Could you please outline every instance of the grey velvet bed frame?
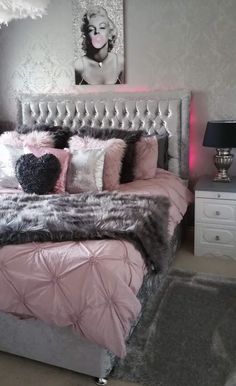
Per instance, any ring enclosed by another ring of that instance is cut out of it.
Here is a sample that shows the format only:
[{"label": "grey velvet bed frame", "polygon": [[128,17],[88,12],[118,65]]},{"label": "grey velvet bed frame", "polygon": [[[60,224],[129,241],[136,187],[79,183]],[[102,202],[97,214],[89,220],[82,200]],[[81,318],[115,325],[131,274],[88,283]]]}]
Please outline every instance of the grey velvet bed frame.
[{"label": "grey velvet bed frame", "polygon": [[[168,169],[184,179],[188,179],[189,120],[190,91],[180,90],[182,91],[130,93],[125,92],[111,93],[112,92],[78,94],[22,95],[17,99],[18,107],[17,123],[29,125],[40,123],[69,126],[73,129],[77,125],[88,125],[96,127],[114,127],[128,129],[146,129],[151,134],[157,131],[161,136],[166,129],[170,133],[168,149],[169,160]],[[71,328],[62,328],[46,325],[43,321],[28,319],[21,319],[10,314],[0,313],[0,350],[75,371],[83,373],[99,378],[102,385],[102,378],[106,377],[112,367],[114,357],[104,348],[89,342],[73,332]]]}]

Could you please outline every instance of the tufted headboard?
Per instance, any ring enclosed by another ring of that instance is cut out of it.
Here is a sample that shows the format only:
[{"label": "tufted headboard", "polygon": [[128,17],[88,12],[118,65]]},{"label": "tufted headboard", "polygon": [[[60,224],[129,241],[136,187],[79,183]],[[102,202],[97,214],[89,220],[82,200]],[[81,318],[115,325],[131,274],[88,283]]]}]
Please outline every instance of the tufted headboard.
[{"label": "tufted headboard", "polygon": [[24,94],[19,96],[17,100],[18,109],[17,112],[17,124],[25,124],[29,126],[42,123],[55,125],[68,126],[72,129],[79,126],[108,127],[137,130],[144,129],[150,134],[157,133],[162,136],[166,131],[170,134],[168,145],[168,170],[185,179],[188,179],[189,123],[189,111],[191,94],[187,91],[183,90],[182,91],[154,92],[112,92],[69,94]]}]

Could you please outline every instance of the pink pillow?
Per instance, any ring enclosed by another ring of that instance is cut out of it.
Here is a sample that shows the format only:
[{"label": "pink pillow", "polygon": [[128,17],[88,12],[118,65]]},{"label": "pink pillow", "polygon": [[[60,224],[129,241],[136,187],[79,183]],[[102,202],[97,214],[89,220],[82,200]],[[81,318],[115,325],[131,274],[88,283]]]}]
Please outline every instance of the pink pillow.
[{"label": "pink pillow", "polygon": [[22,134],[21,137],[24,146],[42,147],[53,148],[54,148],[54,140],[52,136],[49,132],[43,131],[33,131],[26,134]]},{"label": "pink pillow", "polygon": [[47,147],[51,148],[54,147],[54,140],[52,136],[49,132],[41,131],[33,131],[26,134],[19,134],[18,132],[14,131],[8,131],[0,135],[0,143],[2,144],[20,148],[21,147],[26,146],[43,147]]},{"label": "pink pillow", "polygon": [[60,163],[61,167],[61,172],[59,177],[54,188],[54,193],[64,193],[65,191],[66,183],[67,171],[69,163],[70,158],[70,154],[69,151],[65,150],[43,147],[38,147],[26,146],[28,147],[24,147],[24,152],[25,154],[29,153],[33,153],[36,157],[40,157],[45,154],[49,153],[55,155],[58,159]]},{"label": "pink pillow", "polygon": [[122,161],[126,146],[125,142],[123,140],[114,138],[107,140],[101,140],[90,137],[80,137],[75,135],[71,138],[69,142],[69,146],[72,151],[84,148],[89,149],[105,149],[105,157],[103,175],[103,188],[106,190],[114,190],[118,188],[120,179],[120,173],[122,165]]},{"label": "pink pillow", "polygon": [[134,172],[135,180],[140,179],[144,179],[142,180],[153,178],[155,174],[157,166],[158,154],[158,145],[156,136],[152,136],[150,137],[142,137],[136,144],[135,151],[136,149],[135,163]]},{"label": "pink pillow", "polygon": [[7,131],[0,135],[0,142],[1,144],[10,146],[18,148],[22,148],[23,146],[23,145],[20,134],[15,131]]}]

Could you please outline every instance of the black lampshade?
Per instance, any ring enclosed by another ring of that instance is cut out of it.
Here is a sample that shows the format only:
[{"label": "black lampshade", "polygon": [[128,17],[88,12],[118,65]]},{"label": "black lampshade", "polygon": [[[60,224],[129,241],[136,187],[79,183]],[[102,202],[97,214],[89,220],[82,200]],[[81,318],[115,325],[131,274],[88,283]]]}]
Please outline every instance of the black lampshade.
[{"label": "black lampshade", "polygon": [[218,148],[235,148],[236,146],[236,121],[227,121],[223,120],[225,121],[208,121],[203,141],[203,146]]}]

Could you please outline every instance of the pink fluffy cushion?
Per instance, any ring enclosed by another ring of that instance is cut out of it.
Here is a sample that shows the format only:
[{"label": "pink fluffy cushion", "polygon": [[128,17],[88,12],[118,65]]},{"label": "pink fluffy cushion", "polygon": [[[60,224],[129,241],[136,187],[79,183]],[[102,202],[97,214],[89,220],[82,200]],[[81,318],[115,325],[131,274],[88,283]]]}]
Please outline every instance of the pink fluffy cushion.
[{"label": "pink fluffy cushion", "polygon": [[38,132],[40,131],[33,131],[26,134],[21,135],[21,138],[24,146],[43,147],[53,148],[54,146],[54,140],[52,136],[51,136],[49,132],[44,131]]},{"label": "pink fluffy cushion", "polygon": [[70,158],[70,154],[69,151],[65,150],[43,147],[38,147],[26,146],[28,147],[24,147],[24,153],[33,153],[36,157],[40,157],[45,154],[52,154],[57,157],[60,163],[61,167],[61,172],[53,191],[55,193],[64,193],[65,191],[66,183],[67,171],[69,163]]},{"label": "pink fluffy cushion", "polygon": [[33,131],[26,134],[19,134],[18,132],[14,131],[7,131],[9,132],[4,132],[0,137],[0,143],[2,144],[20,148],[21,147],[25,146],[44,147],[50,147],[50,148],[54,147],[54,140],[52,136],[49,132],[45,132]]},{"label": "pink fluffy cushion", "polygon": [[150,137],[142,137],[136,144],[135,168],[134,169],[135,180],[140,179],[149,179],[154,177],[156,172],[158,155],[158,148],[157,139],[155,135]]},{"label": "pink fluffy cushion", "polygon": [[23,145],[20,134],[15,131],[7,131],[0,135],[0,142],[1,144],[10,146],[18,148],[22,148],[23,146]]},{"label": "pink fluffy cushion", "polygon": [[122,165],[122,161],[126,147],[124,140],[114,138],[107,140],[101,140],[90,137],[86,137],[82,138],[78,136],[73,136],[69,142],[69,147],[72,151],[84,148],[91,149],[105,149],[105,157],[103,175],[103,188],[106,190],[114,190],[118,188],[120,179],[120,174]]}]

